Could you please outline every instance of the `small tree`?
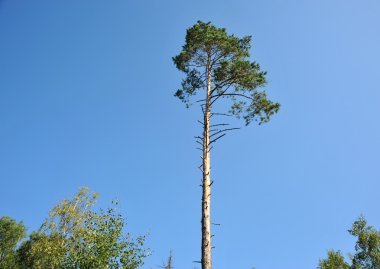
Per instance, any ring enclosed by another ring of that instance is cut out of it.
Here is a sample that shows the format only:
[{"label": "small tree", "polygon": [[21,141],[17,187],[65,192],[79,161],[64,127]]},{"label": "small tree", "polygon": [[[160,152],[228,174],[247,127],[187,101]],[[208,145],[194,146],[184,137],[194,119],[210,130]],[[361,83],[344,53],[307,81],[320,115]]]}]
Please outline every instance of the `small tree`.
[{"label": "small tree", "polygon": [[334,251],[332,250],[328,251],[328,257],[319,261],[319,267],[317,268],[324,269],[376,269],[380,268],[380,232],[371,226],[367,225],[367,222],[365,218],[361,216],[353,223],[352,227],[348,232],[353,236],[357,237],[357,241],[355,245],[355,250],[356,252],[352,255],[350,255],[351,265],[345,261],[340,251]]},{"label": "small tree", "polygon": [[[257,90],[266,84],[265,76],[266,72],[260,70],[260,65],[249,60],[251,43],[251,35],[240,38],[233,35],[228,35],[224,28],[218,28],[209,23],[198,21],[195,25],[188,29],[186,34],[185,43],[180,54],[173,58],[176,67],[186,75],[182,82],[182,87],[174,94],[189,107],[191,98],[202,91],[205,97],[197,101],[201,104],[203,115],[202,127],[203,131],[201,136],[196,137],[197,141],[201,146],[203,162],[201,166],[203,178],[202,183],[202,256],[201,261],[203,269],[212,269],[211,244],[211,229],[210,212],[211,190],[212,182],[210,176],[210,151],[213,143],[225,135],[227,131],[238,129],[229,127],[224,123],[211,124],[211,117],[216,116],[231,116],[242,117],[247,125],[255,120],[260,124],[269,121],[271,116],[279,110],[280,105],[267,99],[266,92]],[[221,99],[230,99],[232,103],[229,112],[217,112],[214,108]]]},{"label": "small tree", "polygon": [[125,222],[122,216],[116,213],[114,208],[98,212],[94,211],[93,207],[97,199],[97,193],[91,193],[87,188],[82,188],[76,196],[72,199],[66,199],[61,202],[50,211],[49,216],[39,231],[32,234],[29,240],[23,243],[19,249],[19,261],[21,268],[27,268],[42,269],[46,268],[59,269],[90,269],[94,268],[105,269],[135,269],[142,265],[144,259],[149,253],[142,247],[146,237],[142,236],[133,239],[128,233],[124,233],[123,229]]}]

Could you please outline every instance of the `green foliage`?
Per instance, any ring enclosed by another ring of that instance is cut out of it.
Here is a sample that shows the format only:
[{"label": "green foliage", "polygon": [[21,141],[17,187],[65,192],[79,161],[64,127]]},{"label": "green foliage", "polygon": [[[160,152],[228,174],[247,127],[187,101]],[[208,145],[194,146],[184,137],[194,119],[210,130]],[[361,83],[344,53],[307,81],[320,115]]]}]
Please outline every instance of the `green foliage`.
[{"label": "green foliage", "polygon": [[17,244],[25,237],[25,233],[26,227],[20,222],[18,223],[14,220],[8,217],[4,216],[0,218],[0,269],[4,269],[15,268],[17,260],[16,256],[16,252]]},{"label": "green foliage", "polygon": [[[150,254],[143,247],[145,237],[141,236],[134,239],[129,234],[124,232],[125,221],[121,214],[118,214],[115,208],[110,208],[106,210],[95,211],[93,208],[97,200],[98,195],[89,191],[89,190],[83,187],[73,199],[66,199],[62,201],[51,210],[49,214],[49,218],[45,221],[39,230],[30,234],[29,239],[21,243],[16,253],[17,259],[17,266],[7,267],[2,268],[37,269],[44,269],[48,268],[55,269],[117,269],[121,268],[128,269],[134,269],[140,267],[143,263],[145,257]],[[13,250],[17,249],[14,244]]]},{"label": "green foliage", "polygon": [[17,251],[18,257],[18,265],[20,269],[27,269],[31,268],[36,269],[51,268],[53,269],[64,268],[62,265],[62,261],[66,251],[65,247],[64,247],[62,238],[60,238],[58,234],[50,235],[45,234],[41,232],[34,232],[30,235],[28,240],[23,242],[20,247]]},{"label": "green foliage", "polygon": [[367,221],[361,216],[357,221],[355,221],[349,233],[354,236],[358,238],[355,246],[356,253],[352,256],[352,268],[359,269],[371,269],[380,268],[380,233],[371,226],[367,226]]},{"label": "green foliage", "polygon": [[355,245],[355,250],[356,252],[352,255],[350,255],[351,265],[344,261],[344,257],[342,256],[340,252],[329,251],[327,259],[320,260],[319,264],[319,268],[324,269],[380,269],[380,232],[375,229],[371,226],[368,226],[365,218],[361,216],[353,223],[352,227],[349,231],[350,235],[357,237],[357,241]]},{"label": "green foliage", "polygon": [[211,95],[211,104],[221,98],[227,98],[233,101],[229,112],[238,117],[242,117],[248,125],[252,120],[259,121],[259,124],[269,121],[271,116],[279,110],[280,105],[267,99],[265,91],[258,91],[258,89],[266,84],[265,76],[267,72],[261,71],[258,63],[249,61],[251,44],[251,36],[246,36],[242,38],[227,34],[226,29],[213,26],[210,22],[206,23],[199,21],[187,31],[185,44],[179,55],[173,57],[173,61],[178,69],[186,74],[186,78],[182,82],[182,87],[174,94],[188,106],[190,105],[190,98],[206,87],[207,75],[210,74],[212,86]]},{"label": "green foliage", "polygon": [[339,251],[336,252],[332,250],[331,250],[327,252],[328,256],[327,259],[324,260],[320,260],[319,264],[319,268],[324,269],[348,269],[350,268],[349,264],[344,261],[344,258]]}]

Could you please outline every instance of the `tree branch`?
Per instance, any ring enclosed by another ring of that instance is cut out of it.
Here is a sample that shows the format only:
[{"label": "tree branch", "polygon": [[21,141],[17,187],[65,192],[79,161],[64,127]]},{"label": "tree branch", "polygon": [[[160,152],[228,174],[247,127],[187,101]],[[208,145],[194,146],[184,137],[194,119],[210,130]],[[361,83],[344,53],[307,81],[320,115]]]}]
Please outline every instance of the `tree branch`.
[{"label": "tree branch", "polygon": [[221,138],[226,135],[225,133],[221,135],[215,139],[211,141],[210,142],[208,145],[209,146],[213,143],[220,139]]},{"label": "tree branch", "polygon": [[227,129],[221,130],[211,135],[210,134],[210,138],[220,133],[228,131],[240,129],[241,128],[229,128]]},{"label": "tree branch", "polygon": [[197,140],[196,139],[196,143],[200,144],[203,148],[203,143]]},{"label": "tree branch", "polygon": [[231,124],[226,123],[228,124],[216,124],[210,125],[210,127],[219,126],[226,126]]},{"label": "tree branch", "polygon": [[218,100],[221,96],[226,93],[232,84],[233,83],[229,84],[225,90],[218,94],[210,97],[210,99],[211,99],[215,97],[215,99],[211,101],[211,105],[212,104]]},{"label": "tree branch", "polygon": [[215,116],[213,115],[220,116],[235,116],[233,114],[219,113],[211,113],[211,116]]},{"label": "tree branch", "polygon": [[212,98],[218,98],[222,96],[238,96],[246,98],[250,100],[253,100],[253,98],[249,96],[243,94],[233,93],[224,93],[216,95],[209,97]]}]

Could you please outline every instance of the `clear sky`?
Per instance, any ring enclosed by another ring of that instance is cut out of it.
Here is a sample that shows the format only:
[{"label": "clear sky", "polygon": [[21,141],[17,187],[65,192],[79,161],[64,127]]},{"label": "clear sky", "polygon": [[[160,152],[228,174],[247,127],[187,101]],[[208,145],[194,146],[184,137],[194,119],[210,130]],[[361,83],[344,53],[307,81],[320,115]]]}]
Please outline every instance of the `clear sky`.
[{"label": "clear sky", "polygon": [[201,160],[193,137],[200,133],[198,106],[187,109],[173,95],[183,75],[173,66],[171,58],[179,52],[184,42],[185,30],[199,20],[209,21],[239,36],[253,35],[252,57],[268,72],[268,96],[282,104],[280,113],[268,124],[260,126],[252,125],[230,134],[218,143],[212,154],[213,199],[212,203],[213,221],[222,225],[214,228],[214,267],[220,269],[240,268],[245,269],[298,269],[315,268],[328,248],[341,249],[344,255],[353,250],[354,241],[347,232],[352,222],[362,213],[371,224],[380,229],[379,201],[380,103],[380,2],[376,0],[305,0],[163,1],[128,0],[102,1],[0,0],[0,213],[24,221],[30,231],[37,229],[56,202],[75,193],[80,186],[87,186],[101,194],[100,205],[105,208],[112,198],[118,198],[128,221],[128,229],[135,235],[149,233],[147,245],[154,251],[143,268],[158,268],[172,249],[176,268],[200,268],[194,261],[200,259],[200,173],[197,168]]}]

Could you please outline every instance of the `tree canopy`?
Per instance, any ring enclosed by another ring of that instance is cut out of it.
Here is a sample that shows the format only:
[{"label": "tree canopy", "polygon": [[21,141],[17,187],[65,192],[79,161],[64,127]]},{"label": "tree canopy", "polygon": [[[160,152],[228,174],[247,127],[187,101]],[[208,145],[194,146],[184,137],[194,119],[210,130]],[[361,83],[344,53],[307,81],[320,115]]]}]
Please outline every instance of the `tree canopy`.
[{"label": "tree canopy", "polygon": [[16,221],[6,216],[0,217],[0,269],[15,268],[17,261],[16,250],[18,242],[25,237],[25,233],[26,229],[22,222],[17,223]]},{"label": "tree canopy", "polygon": [[351,264],[345,261],[344,256],[339,251],[328,250],[328,258],[320,260],[319,265],[319,269],[376,269],[380,268],[380,232],[373,227],[368,225],[366,219],[361,216],[353,223],[352,227],[348,232],[353,236],[357,238],[355,246],[355,253],[348,256],[349,257]]},{"label": "tree canopy", "polygon": [[271,116],[279,110],[279,103],[273,102],[268,99],[265,91],[257,90],[266,84],[266,72],[260,70],[260,65],[253,61],[249,61],[252,36],[247,36],[240,38],[233,35],[228,35],[225,28],[217,28],[209,22],[198,21],[195,25],[188,29],[186,34],[185,43],[180,54],[172,58],[177,68],[185,73],[186,77],[182,81],[181,88],[176,91],[175,95],[189,106],[191,102],[190,97],[195,96],[200,90],[205,89],[208,78],[211,83],[211,105],[221,98],[230,98],[232,102],[229,113],[238,117],[243,117],[247,125],[253,120],[261,123],[269,121]]},{"label": "tree canopy", "polygon": [[[143,247],[145,236],[140,236],[134,239],[130,234],[124,231],[125,221],[122,215],[118,213],[115,207],[104,210],[94,210],[98,195],[83,187],[72,199],[66,199],[57,204],[50,212],[49,216],[38,231],[32,232],[27,240],[23,242],[16,248],[23,235],[25,228],[7,217],[0,219],[0,234],[9,234],[13,236],[1,237],[1,245],[7,246],[7,257],[14,257],[12,266],[8,266],[7,260],[0,260],[0,268],[31,269],[90,269],[94,268],[105,269],[134,269],[140,267],[150,252]],[[3,229],[3,223],[12,223]]]}]

